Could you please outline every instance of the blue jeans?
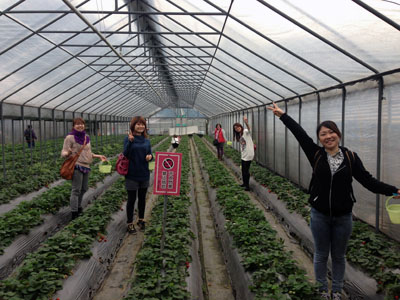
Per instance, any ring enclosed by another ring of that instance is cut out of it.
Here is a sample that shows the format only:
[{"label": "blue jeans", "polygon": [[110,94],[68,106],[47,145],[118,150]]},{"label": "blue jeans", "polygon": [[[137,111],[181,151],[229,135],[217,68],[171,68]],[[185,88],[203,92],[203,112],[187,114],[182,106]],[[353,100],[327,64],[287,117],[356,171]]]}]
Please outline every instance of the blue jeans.
[{"label": "blue jeans", "polygon": [[331,217],[323,214],[312,208],[311,211],[311,229],[314,241],[314,270],[317,283],[320,283],[320,291],[328,291],[327,272],[327,264],[329,253],[331,254],[332,264],[332,292],[341,292],[343,285],[343,281],[345,270],[345,257],[347,245],[352,231],[352,215],[351,213],[338,217]]}]

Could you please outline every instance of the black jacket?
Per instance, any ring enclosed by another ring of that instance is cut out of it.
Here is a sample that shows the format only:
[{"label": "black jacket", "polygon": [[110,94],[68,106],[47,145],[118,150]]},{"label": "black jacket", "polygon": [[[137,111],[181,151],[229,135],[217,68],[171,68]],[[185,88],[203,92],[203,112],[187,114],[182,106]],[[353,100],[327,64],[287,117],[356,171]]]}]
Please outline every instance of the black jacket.
[{"label": "black jacket", "polygon": [[[374,178],[364,167],[360,159],[356,153],[352,153],[346,148],[340,147],[344,155],[344,161],[332,177],[332,175],[327,158],[327,154],[323,147],[318,146],[299,124],[286,114],[284,114],[279,118],[295,136],[306,155],[311,165],[315,168],[313,174],[309,192],[310,196],[309,201],[312,207],[325,215],[340,216],[351,212],[355,200],[352,188],[352,176],[365,187],[372,192],[382,194],[389,196],[398,191],[396,187],[384,183]],[[315,165],[316,159],[320,156],[318,161]],[[350,155],[345,155],[348,150]]]}]

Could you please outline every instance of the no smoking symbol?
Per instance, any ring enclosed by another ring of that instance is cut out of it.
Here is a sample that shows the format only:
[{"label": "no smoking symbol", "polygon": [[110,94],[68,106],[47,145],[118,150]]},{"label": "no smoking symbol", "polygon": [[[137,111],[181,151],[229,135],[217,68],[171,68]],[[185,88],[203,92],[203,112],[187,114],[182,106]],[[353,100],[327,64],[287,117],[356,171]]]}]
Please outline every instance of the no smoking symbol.
[{"label": "no smoking symbol", "polygon": [[162,163],[164,168],[170,170],[168,169],[172,169],[174,166],[174,161],[172,159],[168,158],[167,158],[165,159],[164,159]]}]

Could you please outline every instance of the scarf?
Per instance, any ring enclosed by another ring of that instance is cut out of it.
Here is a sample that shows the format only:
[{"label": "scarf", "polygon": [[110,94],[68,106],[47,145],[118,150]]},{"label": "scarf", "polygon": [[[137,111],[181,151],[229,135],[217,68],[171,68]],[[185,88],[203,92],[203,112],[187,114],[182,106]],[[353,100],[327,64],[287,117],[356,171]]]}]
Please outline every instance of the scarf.
[{"label": "scarf", "polygon": [[[84,131],[81,132],[74,129],[72,129],[72,131],[68,134],[74,136],[75,142],[81,145],[83,145],[85,141],[86,132]],[[87,144],[89,144],[90,140],[89,136],[87,136],[86,143]]]}]

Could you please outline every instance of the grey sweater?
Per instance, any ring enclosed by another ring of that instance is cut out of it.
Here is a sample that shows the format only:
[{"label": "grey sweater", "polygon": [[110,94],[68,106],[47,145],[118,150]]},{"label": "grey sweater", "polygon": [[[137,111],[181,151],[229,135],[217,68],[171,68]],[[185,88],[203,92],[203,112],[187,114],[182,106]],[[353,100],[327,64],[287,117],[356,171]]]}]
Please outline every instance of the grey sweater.
[{"label": "grey sweater", "polygon": [[[79,151],[83,145],[78,144],[75,140],[74,136],[72,135],[67,135],[64,141],[64,143],[63,148],[61,152],[61,156],[67,158],[71,155],[73,155],[79,152]],[[93,154],[91,150],[91,146],[90,141],[85,147],[79,157],[77,161],[77,164],[82,166],[85,167],[90,168],[90,164],[92,163],[93,159]]]}]

